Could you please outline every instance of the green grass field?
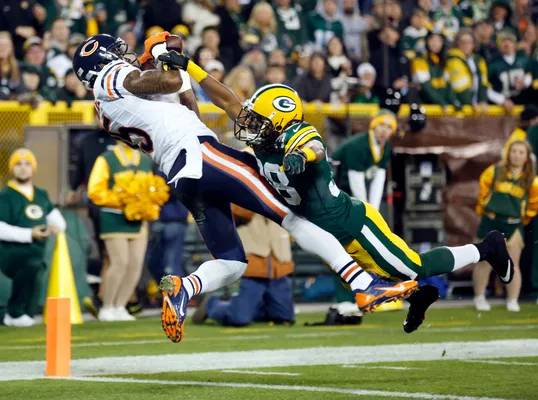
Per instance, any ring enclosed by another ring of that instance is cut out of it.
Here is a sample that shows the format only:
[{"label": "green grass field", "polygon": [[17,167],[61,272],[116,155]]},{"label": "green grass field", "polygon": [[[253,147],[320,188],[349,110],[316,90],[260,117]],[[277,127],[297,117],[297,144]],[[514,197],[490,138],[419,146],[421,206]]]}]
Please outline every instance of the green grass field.
[{"label": "green grass field", "polygon": [[150,318],[124,323],[108,323],[90,322],[73,327],[72,379],[44,379],[45,326],[17,330],[0,326],[0,399],[153,399],[377,399],[381,398],[462,399],[538,399],[538,305],[523,305],[520,314],[507,313],[503,307],[495,307],[491,312],[479,314],[472,308],[436,308],[431,310],[423,326],[415,333],[408,335],[400,328],[406,311],[369,314],[359,327],[305,327],[304,322],[322,320],[322,314],[299,314],[296,326],[290,327],[256,324],[246,328],[227,328],[210,324],[203,326],[187,325],[185,340],[178,344],[170,343],[161,330],[159,318]]}]

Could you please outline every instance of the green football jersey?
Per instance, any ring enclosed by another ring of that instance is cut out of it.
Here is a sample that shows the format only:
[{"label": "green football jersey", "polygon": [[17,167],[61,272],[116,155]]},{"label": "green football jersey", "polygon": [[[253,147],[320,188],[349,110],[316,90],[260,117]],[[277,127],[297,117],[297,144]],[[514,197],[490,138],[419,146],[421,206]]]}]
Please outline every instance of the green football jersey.
[{"label": "green football jersey", "polygon": [[[4,222],[10,225],[23,228],[32,228],[39,225],[46,225],[46,217],[54,208],[50,201],[46,191],[34,186],[34,191],[33,196],[28,197],[19,191],[14,183],[11,182],[0,191],[0,221]],[[29,254],[34,254],[38,257],[42,257],[46,241],[36,241],[31,243],[0,242],[1,251],[23,251]]]},{"label": "green football jersey", "polygon": [[[323,143],[322,138],[313,126],[305,122],[299,122],[284,130],[282,144],[282,151],[269,153],[257,151],[255,152],[260,172],[285,200],[292,211],[334,235],[343,245],[350,243],[354,238],[347,225],[350,220],[354,221],[356,226],[360,229],[360,221],[364,219],[364,208],[358,200],[353,200],[344,192],[339,190],[334,181],[330,165],[327,158],[317,163],[308,163],[304,172],[298,175],[291,175],[280,170],[283,165],[284,156],[296,150],[303,145],[313,140]],[[358,207],[353,208],[355,202]]]},{"label": "green football jersey", "polygon": [[527,56],[520,54],[516,54],[513,65],[508,63],[503,56],[494,57],[488,64],[488,72],[489,80],[493,90],[502,94],[506,97],[511,97],[516,95],[520,92],[515,87],[516,80],[525,78],[525,74],[529,69],[529,60]]},{"label": "green football jersey", "polygon": [[339,161],[340,165],[338,171],[338,180],[340,188],[350,194],[352,193],[349,185],[348,171],[352,170],[365,173],[365,181],[368,186],[375,175],[376,170],[380,168],[386,169],[390,161],[391,151],[391,146],[388,142],[380,149],[377,155],[374,154],[375,150],[372,138],[367,132],[361,134],[355,135],[345,141],[332,155],[333,159]]}]

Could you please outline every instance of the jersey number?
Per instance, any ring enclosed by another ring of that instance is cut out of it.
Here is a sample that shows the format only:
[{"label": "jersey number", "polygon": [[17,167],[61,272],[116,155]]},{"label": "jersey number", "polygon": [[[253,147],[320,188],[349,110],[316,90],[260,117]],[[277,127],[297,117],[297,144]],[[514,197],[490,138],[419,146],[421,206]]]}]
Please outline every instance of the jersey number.
[{"label": "jersey number", "polygon": [[280,166],[276,164],[268,163],[262,164],[258,159],[258,164],[260,172],[287,202],[291,205],[298,206],[301,202],[301,198],[299,194],[293,187],[289,187],[289,180],[285,173],[280,171]]},{"label": "jersey number", "polygon": [[110,119],[103,115],[102,118],[102,122],[103,128],[107,131],[109,135],[125,143],[131,147],[136,149],[140,149],[146,153],[152,153],[154,149],[153,143],[148,133],[141,129],[133,127],[121,127],[114,131],[111,130],[111,123]]}]

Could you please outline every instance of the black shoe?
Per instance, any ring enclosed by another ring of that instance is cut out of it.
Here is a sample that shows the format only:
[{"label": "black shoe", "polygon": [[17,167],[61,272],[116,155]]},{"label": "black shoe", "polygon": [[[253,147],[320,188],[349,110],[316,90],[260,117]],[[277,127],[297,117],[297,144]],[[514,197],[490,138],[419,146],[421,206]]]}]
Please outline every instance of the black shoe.
[{"label": "black shoe", "polygon": [[326,317],[324,321],[320,322],[313,323],[305,322],[304,326],[325,326],[348,325],[360,325],[362,322],[362,315],[346,315],[340,314],[336,308],[330,307],[327,313]]},{"label": "black shoe", "polygon": [[134,302],[129,302],[126,307],[129,314],[135,317],[139,317],[142,313],[142,305],[138,300]]},{"label": "black shoe", "polygon": [[207,306],[208,302],[212,295],[208,293],[208,294],[204,295],[202,300],[193,314],[192,319],[193,324],[197,324],[198,325],[203,324],[208,317],[207,312]]},{"label": "black shoe", "polygon": [[418,290],[406,299],[410,303],[410,307],[406,319],[403,324],[403,328],[406,333],[410,333],[418,329],[425,319],[425,314],[430,305],[434,303],[439,297],[439,291],[437,287],[433,285],[428,284],[420,286]]},{"label": "black shoe", "polygon": [[497,274],[503,283],[508,284],[513,280],[514,272],[514,264],[507,250],[505,238],[501,232],[497,231],[491,231],[486,236],[482,242],[477,245],[482,259],[490,264]]}]

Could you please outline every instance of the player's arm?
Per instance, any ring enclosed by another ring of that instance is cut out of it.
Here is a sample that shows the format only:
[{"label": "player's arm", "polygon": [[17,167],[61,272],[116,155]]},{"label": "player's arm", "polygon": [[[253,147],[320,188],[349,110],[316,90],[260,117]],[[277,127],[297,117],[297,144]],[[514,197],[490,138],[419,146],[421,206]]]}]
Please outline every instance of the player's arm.
[{"label": "player's arm", "polygon": [[168,70],[170,71],[156,70],[140,71],[136,70],[129,73],[125,78],[123,82],[124,88],[131,93],[137,95],[143,95],[166,94],[177,93],[181,88],[183,82],[178,70]]},{"label": "player's arm", "polygon": [[242,104],[234,93],[230,89],[208,74],[200,67],[192,61],[185,55],[172,51],[165,54],[159,55],[158,59],[169,65],[173,65],[185,71],[199,83],[204,92],[216,106],[224,110],[231,119],[235,120],[239,114],[242,108]]}]

